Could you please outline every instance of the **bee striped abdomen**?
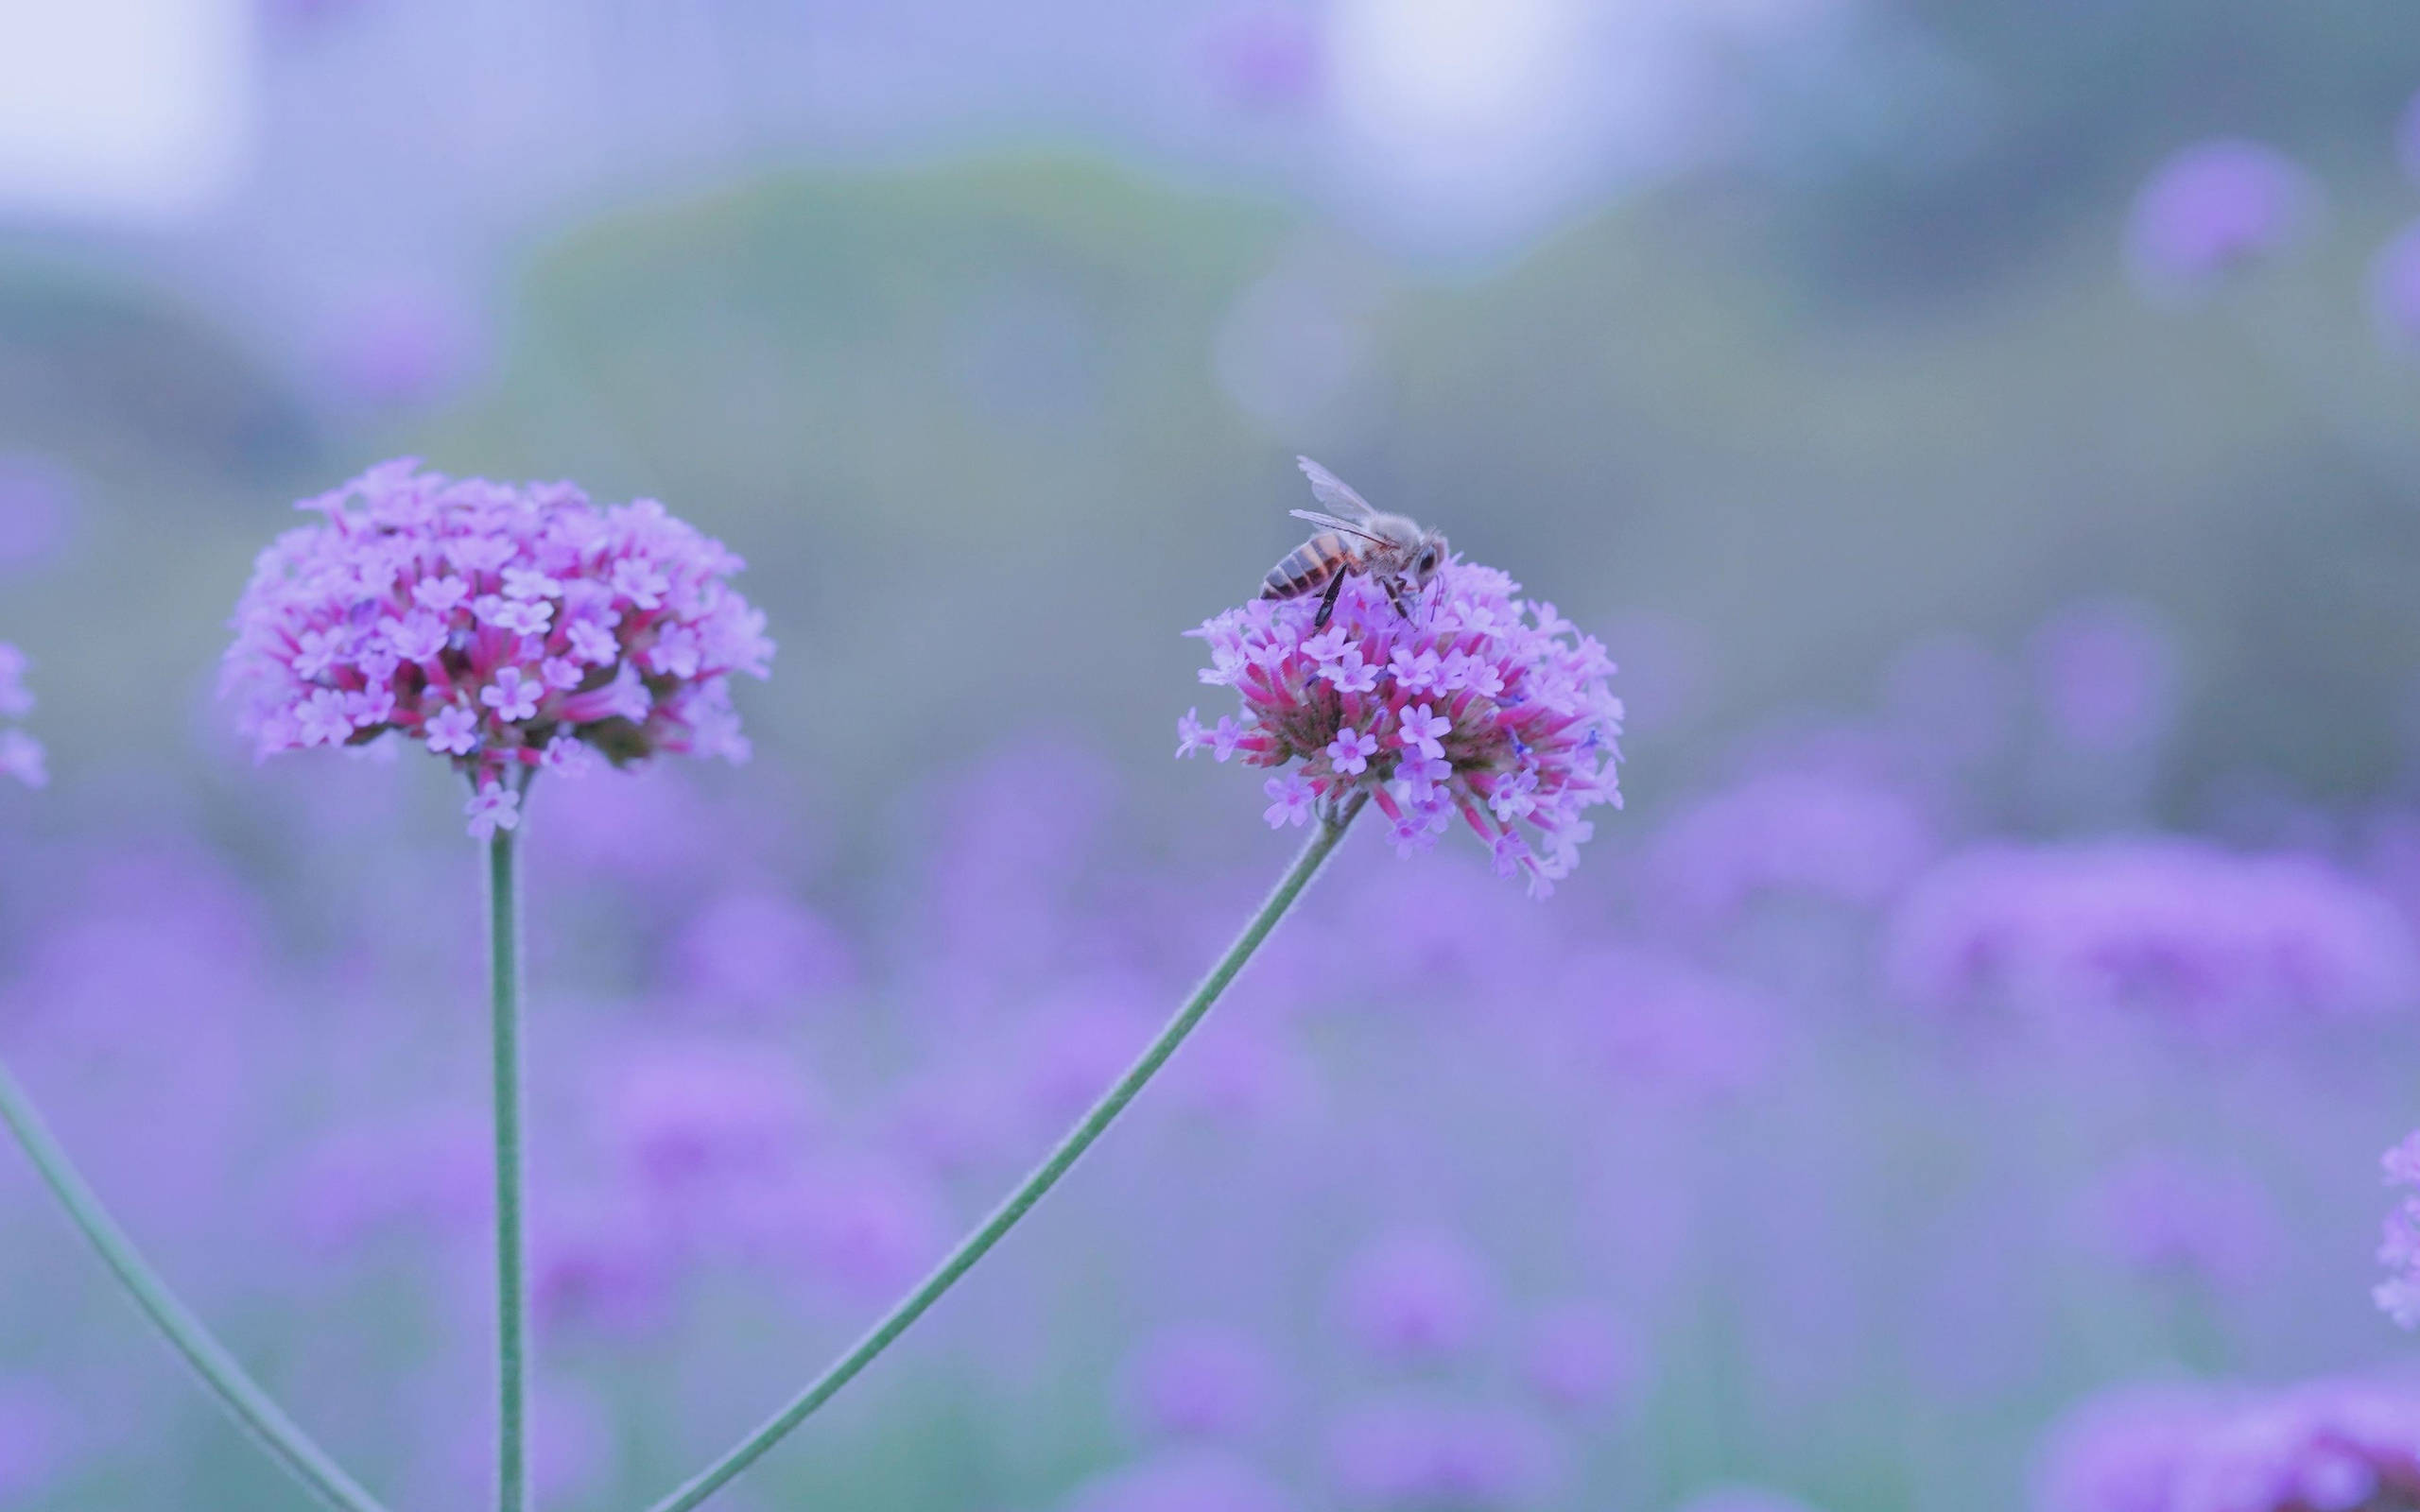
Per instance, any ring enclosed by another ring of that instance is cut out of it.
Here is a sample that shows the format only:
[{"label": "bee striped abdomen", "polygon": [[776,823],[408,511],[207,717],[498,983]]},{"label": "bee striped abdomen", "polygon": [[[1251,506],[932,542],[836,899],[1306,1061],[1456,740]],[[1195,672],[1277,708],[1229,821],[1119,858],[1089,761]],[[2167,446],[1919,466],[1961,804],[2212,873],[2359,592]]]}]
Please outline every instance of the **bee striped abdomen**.
[{"label": "bee striped abdomen", "polygon": [[1351,566],[1353,558],[1341,536],[1334,531],[1319,533],[1290,553],[1268,573],[1260,597],[1277,601],[1298,597],[1322,590],[1337,573]]}]

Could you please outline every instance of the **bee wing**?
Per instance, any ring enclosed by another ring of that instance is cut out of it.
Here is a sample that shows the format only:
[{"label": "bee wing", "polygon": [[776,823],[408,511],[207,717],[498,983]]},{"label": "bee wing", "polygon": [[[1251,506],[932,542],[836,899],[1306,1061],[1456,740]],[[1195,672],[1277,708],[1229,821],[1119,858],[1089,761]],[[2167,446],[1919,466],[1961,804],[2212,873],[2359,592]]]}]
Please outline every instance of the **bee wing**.
[{"label": "bee wing", "polygon": [[1389,545],[1392,543],[1364,526],[1322,512],[1301,509],[1288,511],[1291,516],[1381,545]]},{"label": "bee wing", "polygon": [[1305,456],[1297,456],[1298,466],[1308,480],[1317,500],[1331,510],[1351,520],[1366,520],[1378,512],[1354,490],[1319,463]]}]

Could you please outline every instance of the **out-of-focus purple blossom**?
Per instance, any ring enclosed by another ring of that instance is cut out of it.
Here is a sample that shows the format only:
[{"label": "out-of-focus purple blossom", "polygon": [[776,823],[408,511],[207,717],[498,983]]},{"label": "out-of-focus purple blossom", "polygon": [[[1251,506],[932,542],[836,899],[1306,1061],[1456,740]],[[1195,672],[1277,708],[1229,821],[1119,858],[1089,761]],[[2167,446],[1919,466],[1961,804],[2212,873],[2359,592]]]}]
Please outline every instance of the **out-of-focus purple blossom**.
[{"label": "out-of-focus purple blossom", "polygon": [[849,948],[838,931],[819,914],[793,899],[768,888],[740,888],[711,897],[684,925],[673,943],[672,957],[683,991],[712,1005],[757,1012],[798,1006],[803,1002],[847,986],[855,974]]},{"label": "out-of-focus purple blossom", "polygon": [[68,535],[78,491],[72,476],[62,468],[40,456],[24,454],[0,454],[0,571],[13,571],[42,565],[54,558]]},{"label": "out-of-focus purple blossom", "polygon": [[2396,1206],[2386,1218],[2377,1259],[2392,1274],[2376,1287],[2373,1294],[2377,1305],[2406,1330],[2420,1327],[2420,1131],[2416,1131],[2382,1155],[2381,1169],[2387,1185],[2403,1190]]},{"label": "out-of-focus purple blossom", "polygon": [[1011,1067],[1023,1102],[1037,1124],[1056,1126],[1090,1106],[1111,1084],[1149,1040],[1155,1022],[1140,1005],[1155,1000],[1150,984],[1117,976],[1070,986],[1016,1027],[1016,1044]]},{"label": "out-of-focus purple blossom", "polygon": [[2257,1280],[2279,1240],[2277,1216],[2265,1190],[2243,1173],[2162,1152],[2143,1152],[2110,1169],[2085,1190],[2082,1211],[2091,1237],[2124,1266],[2151,1276],[2180,1276],[2221,1286],[2242,1286]]},{"label": "out-of-focus purple blossom", "polygon": [[1408,1229],[1381,1236],[1350,1259],[1340,1276],[1338,1299],[1341,1316],[1355,1339],[1371,1353],[1393,1362],[1424,1364],[1458,1357],[1469,1351],[1487,1332],[1497,1311],[1495,1288],[1483,1262],[1462,1241],[1442,1230]]},{"label": "out-of-focus purple blossom", "polygon": [[1810,1504],[1794,1498],[1761,1488],[1742,1486],[1726,1486],[1695,1495],[1680,1505],[1676,1512],[1816,1512]]},{"label": "out-of-focus purple blossom", "polygon": [[[48,780],[45,753],[39,742],[22,730],[13,729],[0,730],[0,777],[11,778],[34,789],[45,786]],[[0,641],[0,717],[18,718],[32,711],[36,701],[24,681],[30,661],[16,645]]]},{"label": "out-of-focus purple blossom", "polygon": [[765,1180],[800,1158],[816,1118],[817,1100],[808,1080],[787,1057],[767,1046],[648,1040],[629,1048],[605,1074],[596,1103],[599,1138],[651,1194],[672,1202],[693,1204],[725,1194],[734,1184]]},{"label": "out-of-focus purple blossom", "polygon": [[890,1125],[893,1145],[908,1152],[942,1175],[956,1175],[1023,1152],[1018,1137],[1023,1122],[1015,1094],[989,1062],[946,1064],[927,1069],[899,1087]]},{"label": "out-of-focus purple blossom", "polygon": [[477,364],[478,338],[469,323],[440,297],[426,290],[398,285],[361,294],[335,313],[322,337],[322,366],[340,394],[359,404],[397,407],[416,406],[441,398],[469,377]]},{"label": "out-of-focus purple blossom", "polygon": [[1235,687],[1242,700],[1241,721],[1205,737],[1195,724],[1181,728],[1180,755],[1206,747],[1221,762],[1234,753],[1253,766],[1291,768],[1307,781],[1324,810],[1364,788],[1390,822],[1399,852],[1427,850],[1459,814],[1488,846],[1500,874],[1526,873],[1539,897],[1570,872],[1593,829],[1589,810],[1620,800],[1616,770],[1623,707],[1607,685],[1615,667],[1599,641],[1580,633],[1548,604],[1517,600],[1518,584],[1497,570],[1454,560],[1399,611],[1381,588],[1358,574],[1347,577],[1327,629],[1314,632],[1317,599],[1256,600],[1219,615],[1192,633],[1206,641],[1213,663],[1199,675],[1205,683]]},{"label": "out-of-focus purple blossom", "polygon": [[1560,998],[1587,1063],[1628,1087],[1681,1099],[1720,1098],[1751,1090],[1766,1080],[1779,1053],[1780,1031],[1773,1010],[1744,985],[1684,961],[1640,950],[1610,950],[1576,954],[1569,963]]},{"label": "out-of-focus purple blossom", "polygon": [[2083,1405],[2051,1435],[2039,1467],[2035,1505],[2039,1512],[2388,1512],[2420,1504],[2420,1393],[2393,1384],[2342,1381],[2315,1383],[2273,1393],[2183,1387],[2124,1389]]},{"label": "out-of-focus purple blossom", "polygon": [[14,780],[29,787],[38,789],[48,785],[47,753],[36,739],[19,729],[0,730],[0,776]]},{"label": "out-of-focus purple blossom", "polygon": [[1654,843],[1650,860],[1657,894],[1703,922],[1722,920],[1767,893],[1806,895],[1858,908],[1879,907],[1929,860],[1936,844],[1923,810],[1906,792],[1878,779],[1833,772],[1784,770],[1760,774],[1690,805],[1667,823]]},{"label": "out-of-focus purple blossom", "polygon": [[532,1311],[540,1330],[626,1334],[648,1332],[663,1326],[671,1314],[681,1265],[672,1236],[653,1212],[609,1195],[548,1203],[533,1217],[529,1234]]},{"label": "out-of-focus purple blossom", "polygon": [[2150,607],[2125,599],[2074,605],[2048,619],[2033,636],[2031,651],[2037,684],[2050,729],[2067,747],[2093,752],[2115,752],[2140,748],[2156,743],[2169,727],[2174,710],[2177,657],[2172,630]]},{"label": "out-of-focus purple blossom", "polygon": [[1628,1392],[1639,1380],[1643,1366],[1637,1344],[1611,1309],[1594,1301],[1578,1300],[1550,1305],[1528,1322],[1522,1353],[1522,1372],[1530,1390],[1550,1406],[1565,1412],[1599,1406]]},{"label": "out-of-focus purple blossom", "polygon": [[743,1240],[757,1261],[780,1273],[817,1280],[856,1299],[890,1298],[942,1257],[953,1226],[942,1193],[922,1173],[887,1156],[864,1151],[830,1151],[818,1155],[784,1181],[753,1190],[735,1216]]},{"label": "out-of-focus purple blossom", "polygon": [[510,485],[444,478],[403,458],[298,506],[323,518],[285,533],[262,553],[235,611],[224,681],[261,756],[317,746],[355,747],[393,733],[446,755],[479,793],[470,811],[474,830],[510,828],[513,799],[559,734],[579,738],[619,765],[663,750],[743,759],[748,752],[728,696],[732,674],[767,675],[772,648],[760,615],[728,583],[741,560],[650,500],[600,509],[570,484]]},{"label": "out-of-focus purple blossom", "polygon": [[1167,1437],[1222,1439],[1247,1436],[1270,1421],[1279,1403],[1280,1377],[1276,1364],[1258,1342],[1237,1331],[1210,1325],[1189,1325],[1167,1329],[1145,1341],[1129,1358],[1123,1371],[1123,1395],[1131,1417],[1146,1433]]},{"label": "out-of-focus purple blossom", "polygon": [[1320,1090],[1313,1072],[1284,1029],[1236,1015],[1221,1025],[1221,1032],[1187,1046],[1187,1053],[1167,1072],[1168,1105],[1223,1123],[1238,1125],[1297,1113],[1316,1105]]},{"label": "out-of-focus purple blossom", "polygon": [[2380,340],[2390,350],[2408,355],[2420,355],[2420,221],[2408,226],[2379,250],[2371,266],[2369,290],[2372,317]]},{"label": "out-of-focus purple blossom", "polygon": [[41,1379],[23,1375],[0,1375],[0,1506],[32,1505],[71,1469],[77,1447],[68,1411],[56,1391]]},{"label": "out-of-focus purple blossom", "polygon": [[2128,255],[2135,277],[2152,292],[2174,298],[2205,293],[2230,274],[2289,247],[2308,232],[2317,215],[2317,192],[2303,168],[2272,146],[2241,139],[2214,139],[2179,151],[2153,174],[2135,199],[2128,230]]},{"label": "out-of-focus purple blossom", "polygon": [[1909,1001],[1944,1010],[1996,1005],[2044,1017],[2132,1009],[2191,1027],[2222,1027],[2311,1017],[2362,1017],[2403,1008],[2420,992],[2420,953],[2391,902],[2316,858],[2242,855],[2180,838],[2028,847],[1990,845],[1956,856],[1921,879],[1897,909],[1889,933],[1888,970],[1894,988]]},{"label": "out-of-focus purple blossom", "polygon": [[1168,1452],[1101,1475],[1080,1486],[1062,1505],[1063,1512],[1290,1512],[1299,1504],[1283,1487],[1246,1461],[1224,1452],[1192,1449]]},{"label": "out-of-focus purple blossom", "polygon": [[1325,60],[1322,39],[1309,11],[1263,4],[1245,4],[1214,18],[1202,38],[1202,53],[1211,81],[1219,94],[1237,105],[1257,110],[1291,110],[1311,102],[1324,83]]},{"label": "out-of-focus purple blossom", "polygon": [[483,1221],[492,1203],[488,1134],[480,1120],[457,1112],[440,1110],[346,1129],[321,1142],[307,1157],[292,1187],[296,1220],[304,1244],[321,1253],[351,1250],[388,1233],[409,1230],[452,1236]]},{"label": "out-of-focus purple blossom", "polygon": [[1517,1409],[1420,1396],[1380,1400],[1348,1409],[1336,1419],[1328,1435],[1329,1455],[1336,1489],[1347,1503],[1390,1508],[1433,1508],[1473,1512],[1528,1506],[1552,1495],[1564,1478],[1564,1455],[1553,1433]]}]

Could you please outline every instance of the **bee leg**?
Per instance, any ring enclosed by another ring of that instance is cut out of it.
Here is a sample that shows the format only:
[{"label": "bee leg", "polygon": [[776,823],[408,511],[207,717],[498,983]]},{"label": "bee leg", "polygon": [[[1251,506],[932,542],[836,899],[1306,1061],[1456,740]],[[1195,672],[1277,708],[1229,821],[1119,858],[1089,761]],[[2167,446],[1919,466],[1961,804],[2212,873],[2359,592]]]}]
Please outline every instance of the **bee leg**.
[{"label": "bee leg", "polygon": [[1402,618],[1409,620],[1411,616],[1404,602],[1400,582],[1393,577],[1380,579],[1381,584],[1392,605]]},{"label": "bee leg", "polygon": [[1321,630],[1327,627],[1347,575],[1344,571],[1340,570],[1334,574],[1322,597],[1314,621],[1313,631]]}]

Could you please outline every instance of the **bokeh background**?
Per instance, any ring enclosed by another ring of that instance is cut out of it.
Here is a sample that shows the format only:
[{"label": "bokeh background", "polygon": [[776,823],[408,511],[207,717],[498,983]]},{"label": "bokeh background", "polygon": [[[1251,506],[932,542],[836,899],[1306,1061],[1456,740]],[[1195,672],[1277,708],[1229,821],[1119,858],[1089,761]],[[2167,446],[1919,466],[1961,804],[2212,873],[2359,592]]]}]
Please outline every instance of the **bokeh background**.
[{"label": "bokeh background", "polygon": [[[1573,884],[1535,905],[1465,844],[1406,862],[1365,834],[1125,1126],[906,1345],[727,1503],[961,1512],[1665,1511],[1728,1485],[1834,1512],[2105,1512],[2046,1478],[2044,1448],[2082,1402],[2145,1383],[2396,1382],[2411,1344],[2373,1305],[2381,1150],[2420,1117],[2420,472],[2419,11],[2384,0],[1390,0],[823,4],[428,0],[10,0],[0,15],[0,636],[29,652],[52,784],[0,790],[0,1046],[149,1254],[327,1444],[400,1510],[477,1505],[490,1435],[477,862],[440,763],[249,758],[214,690],[227,611],[290,502],[397,453],[457,473],[577,478],[602,498],[656,495],[737,548],[782,648],[772,681],[740,690],[756,760],[542,790],[530,824],[543,1484],[550,1508],[636,1507],[683,1478],[821,1366],[1014,1176],[1137,1046],[1286,857],[1251,773],[1168,759],[1177,714],[1219,709],[1184,638],[1294,543],[1300,451],[1514,574],[1613,647],[1630,710],[1628,812],[1602,824]],[[0,1508],[279,1508],[304,1504],[178,1373],[10,1152],[0,1152]]]}]

